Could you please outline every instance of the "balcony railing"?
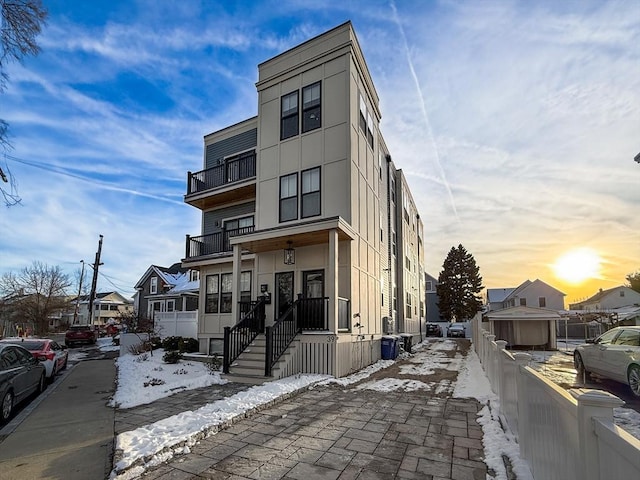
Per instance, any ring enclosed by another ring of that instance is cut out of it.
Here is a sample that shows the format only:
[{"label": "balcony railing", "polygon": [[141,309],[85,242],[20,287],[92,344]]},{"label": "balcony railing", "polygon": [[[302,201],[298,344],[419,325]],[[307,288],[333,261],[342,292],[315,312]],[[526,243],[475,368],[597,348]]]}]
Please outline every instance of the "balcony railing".
[{"label": "balcony railing", "polygon": [[256,152],[250,152],[226,161],[222,164],[194,173],[188,171],[187,188],[187,195],[198,193],[217,188],[239,181],[251,178],[256,176]]},{"label": "balcony railing", "polygon": [[250,226],[232,230],[228,230],[200,236],[193,237],[186,235],[186,259],[215,254],[230,252],[233,250],[230,244],[229,239],[234,236],[243,235],[254,231],[254,226]]}]

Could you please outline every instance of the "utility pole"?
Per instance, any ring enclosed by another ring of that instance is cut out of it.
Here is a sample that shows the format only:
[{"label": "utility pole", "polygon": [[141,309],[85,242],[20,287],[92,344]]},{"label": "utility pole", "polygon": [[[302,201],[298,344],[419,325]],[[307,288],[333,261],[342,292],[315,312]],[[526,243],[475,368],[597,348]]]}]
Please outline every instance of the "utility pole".
[{"label": "utility pole", "polygon": [[93,276],[88,308],[89,316],[88,322],[91,326],[93,323],[93,304],[95,299],[98,273],[99,266],[103,264],[100,261],[101,252],[103,237],[103,235],[99,235],[99,240],[98,249],[95,258],[95,262],[92,266],[93,268]]},{"label": "utility pole", "polygon": [[85,265],[84,260],[81,260],[82,266],[79,284],[78,294],[77,296],[74,314],[73,324],[77,324],[78,322],[78,314],[80,298],[82,287],[84,273],[84,269]]}]

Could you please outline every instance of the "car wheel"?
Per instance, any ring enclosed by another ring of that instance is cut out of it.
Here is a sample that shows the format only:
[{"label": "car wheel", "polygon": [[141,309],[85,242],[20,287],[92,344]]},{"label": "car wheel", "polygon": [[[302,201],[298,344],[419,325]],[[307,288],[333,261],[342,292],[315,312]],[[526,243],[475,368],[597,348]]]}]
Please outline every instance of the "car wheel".
[{"label": "car wheel", "polygon": [[629,367],[627,378],[629,386],[634,396],[640,397],[640,366],[636,365],[633,365]]},{"label": "car wheel", "polygon": [[7,391],[2,400],[2,403],[0,407],[0,421],[3,423],[7,421],[10,417],[12,412],[13,406],[13,395],[11,391]]},{"label": "car wheel", "polygon": [[582,374],[589,375],[589,373],[585,368],[581,355],[577,352],[575,352],[574,355],[574,367],[578,374]]}]

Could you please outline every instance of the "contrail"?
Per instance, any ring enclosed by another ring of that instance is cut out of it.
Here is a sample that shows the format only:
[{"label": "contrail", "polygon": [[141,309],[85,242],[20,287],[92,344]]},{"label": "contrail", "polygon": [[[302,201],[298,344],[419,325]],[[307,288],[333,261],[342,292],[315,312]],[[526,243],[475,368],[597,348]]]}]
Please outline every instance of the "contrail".
[{"label": "contrail", "polygon": [[459,221],[457,210],[451,189],[441,164],[437,147],[433,137],[433,134],[426,108],[424,99],[416,73],[412,62],[406,37],[404,30],[399,18],[394,0],[390,0],[390,6],[393,13],[392,18],[396,24],[400,32],[409,68],[415,84],[418,95],[420,99],[420,104],[423,116],[426,126],[429,138],[436,156],[436,164],[444,186],[447,192],[455,217]]}]

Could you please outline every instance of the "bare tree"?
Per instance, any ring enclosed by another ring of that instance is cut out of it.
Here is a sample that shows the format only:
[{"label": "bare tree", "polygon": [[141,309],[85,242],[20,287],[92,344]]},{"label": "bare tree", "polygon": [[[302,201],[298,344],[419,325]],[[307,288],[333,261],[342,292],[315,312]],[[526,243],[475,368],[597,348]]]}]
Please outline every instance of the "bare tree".
[{"label": "bare tree", "polygon": [[69,306],[65,290],[71,285],[68,275],[64,274],[58,266],[50,266],[36,261],[30,266],[24,268],[17,273],[9,272],[0,277],[0,291],[4,299],[3,308],[5,315],[13,318],[16,323],[24,324],[31,327],[35,335],[43,335],[48,331],[49,319],[54,315],[61,312]]},{"label": "bare tree", "polygon": [[[21,61],[27,55],[37,55],[40,50],[36,40],[46,20],[47,12],[44,8],[41,0],[0,0],[0,92],[4,91],[8,77],[6,70],[7,63],[11,61]],[[0,166],[0,191],[7,206],[15,205],[20,202],[20,198],[17,194],[16,185],[9,170],[3,171]],[[5,150],[11,146],[8,140],[8,123],[0,118],[0,147]],[[12,189],[8,192],[1,183],[10,183]]]}]

